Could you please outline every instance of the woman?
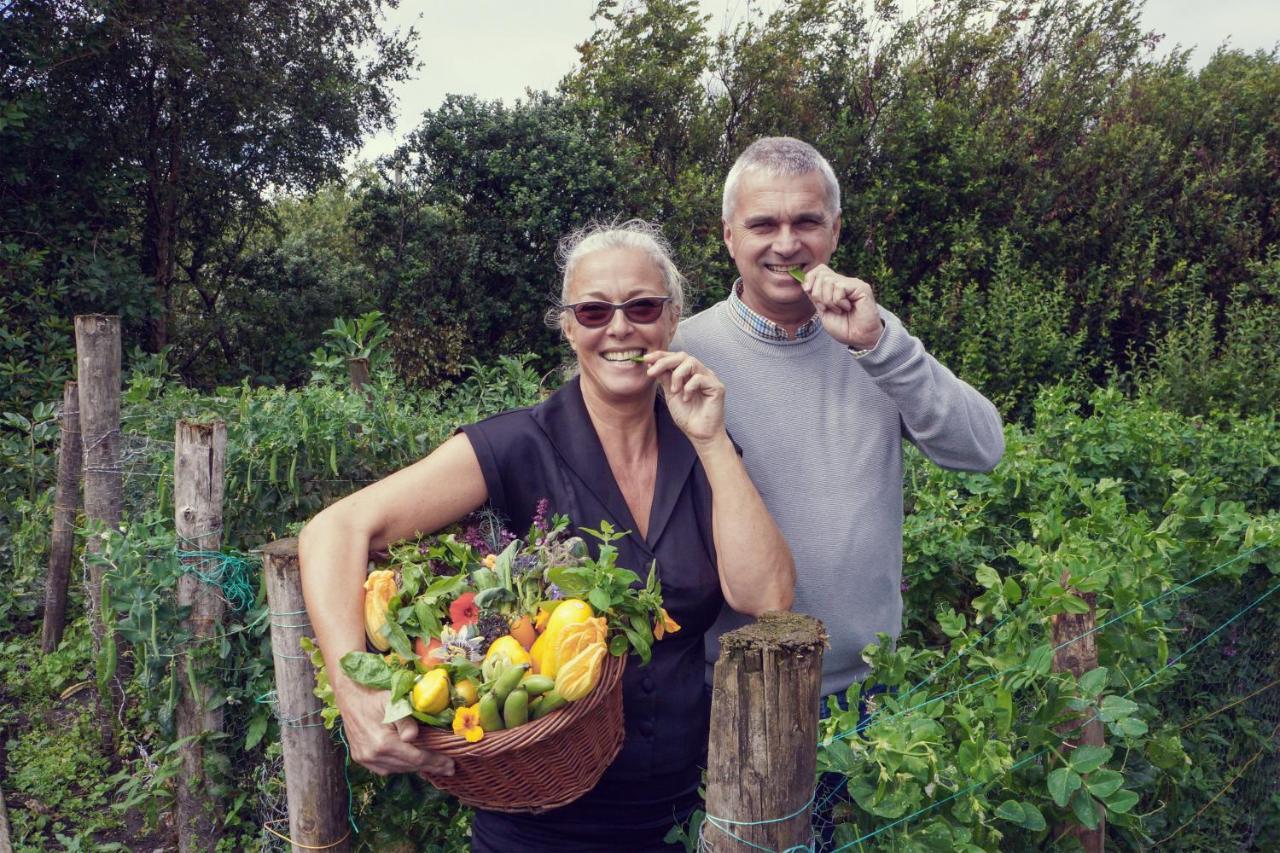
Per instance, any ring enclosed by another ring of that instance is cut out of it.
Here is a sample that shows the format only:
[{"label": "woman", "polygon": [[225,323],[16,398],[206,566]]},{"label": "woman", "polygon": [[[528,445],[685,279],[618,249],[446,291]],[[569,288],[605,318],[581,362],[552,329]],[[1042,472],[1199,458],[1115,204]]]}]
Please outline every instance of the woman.
[{"label": "woman", "polygon": [[795,570],[789,550],[747,474],[723,425],[724,386],[692,356],[667,351],[683,304],[682,280],[655,228],[637,220],[615,227],[593,227],[561,243],[564,271],[559,323],[577,358],[578,374],[545,402],[464,427],[423,460],[325,509],[307,525],[300,540],[304,596],[342,713],[352,757],[375,772],[452,772],[450,759],[412,746],[418,728],[411,718],[389,726],[381,723],[388,695],[350,682],[337,664],[344,653],[364,649],[361,593],[368,553],[415,533],[439,530],[488,502],[517,529],[529,523],[541,498],[577,524],[595,528],[603,518],[630,534],[618,541],[618,564],[642,573],[656,560],[667,610],[683,629],[657,643],[649,666],[628,665],[624,675],[625,744],[595,789],[568,806],[535,816],[476,811],[472,834],[473,850],[664,850],[663,835],[695,808],[707,733],[702,637],[724,602],[749,615],[791,606]]}]

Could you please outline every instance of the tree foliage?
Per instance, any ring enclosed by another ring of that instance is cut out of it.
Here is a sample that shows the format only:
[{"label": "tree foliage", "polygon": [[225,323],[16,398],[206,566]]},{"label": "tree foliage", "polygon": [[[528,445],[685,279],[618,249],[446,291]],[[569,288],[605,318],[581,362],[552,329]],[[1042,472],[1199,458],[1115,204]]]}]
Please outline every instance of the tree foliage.
[{"label": "tree foliage", "polygon": [[[253,3],[242,0],[207,4],[120,0],[84,0],[72,3],[15,2],[5,5],[0,33],[0,146],[5,152],[0,191],[0,237],[7,281],[6,304],[24,323],[8,332],[39,337],[5,344],[6,373],[21,375],[23,364],[65,353],[70,314],[94,309],[123,315],[129,339],[157,350],[169,343],[176,315],[217,317],[224,289],[238,270],[243,244],[268,213],[268,190],[314,188],[322,179],[338,177],[342,158],[391,114],[388,86],[410,68],[409,37],[382,32],[379,19],[384,0],[337,0],[308,4]],[[11,380],[0,399],[47,391],[51,376]],[[207,340],[180,342],[203,350]],[[214,320],[210,335],[222,332]]]},{"label": "tree foliage", "polygon": [[534,351],[553,363],[558,332],[546,327],[544,316],[559,294],[555,252],[559,238],[593,218],[627,214],[626,169],[607,143],[579,121],[573,109],[559,100],[539,96],[511,108],[466,97],[451,97],[437,110],[429,111],[405,145],[383,167],[382,179],[369,187],[355,216],[355,229],[378,285],[379,307],[391,317],[398,366],[405,377],[415,382],[458,375],[469,358],[491,361],[503,352]]}]

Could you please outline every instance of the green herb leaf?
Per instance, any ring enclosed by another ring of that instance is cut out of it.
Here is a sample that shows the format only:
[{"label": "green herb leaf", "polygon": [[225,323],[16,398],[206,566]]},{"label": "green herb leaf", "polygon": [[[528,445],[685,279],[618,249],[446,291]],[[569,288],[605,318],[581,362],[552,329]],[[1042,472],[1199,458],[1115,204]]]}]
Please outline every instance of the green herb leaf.
[{"label": "green herb leaf", "polygon": [[412,705],[408,699],[403,697],[388,704],[386,712],[382,721],[383,724],[390,724],[404,718],[412,715],[413,711]]},{"label": "green herb leaf", "polygon": [[609,594],[599,587],[591,588],[588,594],[588,600],[595,609],[597,613],[604,613],[609,610],[612,600]]},{"label": "green herb leaf", "polygon": [[391,690],[392,685],[393,669],[379,654],[352,651],[341,657],[340,664],[345,674],[357,683],[370,688]]}]

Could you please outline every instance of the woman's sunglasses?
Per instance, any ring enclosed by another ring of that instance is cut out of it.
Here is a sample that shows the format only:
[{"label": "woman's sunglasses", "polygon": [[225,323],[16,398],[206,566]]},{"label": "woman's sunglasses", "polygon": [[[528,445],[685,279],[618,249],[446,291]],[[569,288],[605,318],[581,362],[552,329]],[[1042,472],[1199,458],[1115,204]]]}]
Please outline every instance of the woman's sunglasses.
[{"label": "woman's sunglasses", "polygon": [[670,296],[655,297],[647,296],[632,299],[620,304],[598,301],[587,301],[574,304],[564,305],[562,309],[572,311],[577,321],[583,326],[589,328],[603,327],[610,323],[616,310],[622,310],[628,321],[638,324],[651,324],[659,319],[667,302],[671,300]]}]

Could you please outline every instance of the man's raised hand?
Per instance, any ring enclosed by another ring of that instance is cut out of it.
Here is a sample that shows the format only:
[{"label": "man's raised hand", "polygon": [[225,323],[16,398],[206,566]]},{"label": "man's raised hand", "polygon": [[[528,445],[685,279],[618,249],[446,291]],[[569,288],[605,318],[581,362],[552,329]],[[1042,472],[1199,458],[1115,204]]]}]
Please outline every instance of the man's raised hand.
[{"label": "man's raised hand", "polygon": [[870,284],[860,279],[840,275],[825,265],[819,265],[806,272],[801,286],[814,305],[828,334],[843,344],[854,349],[864,350],[873,348],[879,340],[883,329],[873,289]]}]

